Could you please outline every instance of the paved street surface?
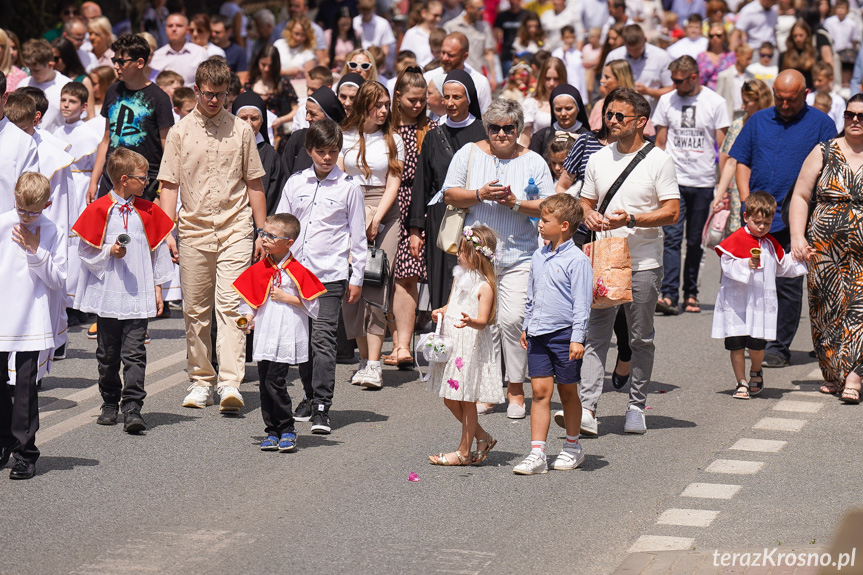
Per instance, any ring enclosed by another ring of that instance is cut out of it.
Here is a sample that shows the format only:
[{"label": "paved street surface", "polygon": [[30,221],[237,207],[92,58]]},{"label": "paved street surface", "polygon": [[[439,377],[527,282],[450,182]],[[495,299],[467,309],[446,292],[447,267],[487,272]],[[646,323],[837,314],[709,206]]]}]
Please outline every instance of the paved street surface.
[{"label": "paved street surface", "polygon": [[[162,574],[405,573],[693,573],[695,568],[676,565],[712,563],[714,551],[737,552],[778,548],[780,552],[829,548],[844,514],[861,506],[860,422],[863,406],[849,406],[817,392],[817,363],[806,354],[812,348],[807,318],[801,320],[791,368],[765,370],[765,392],[748,402],[731,399],[734,378],[722,342],[709,339],[713,304],[718,284],[718,259],[709,253],[702,281],[703,313],[657,318],[657,357],[644,437],[622,433],[627,395],[607,385],[598,410],[600,437],[582,440],[588,458],[579,470],[527,477],[515,476],[511,470],[529,451],[529,420],[510,421],[501,408],[481,421],[499,442],[484,466],[447,469],[428,465],[426,455],[455,449],[460,428],[438,398],[426,391],[414,372],[384,371],[385,389],[375,392],[348,385],[353,366],[339,366],[331,436],[312,436],[307,423],[298,423],[299,451],[290,455],[258,451],[263,437],[256,368],[250,363],[241,391],[247,404],[240,417],[220,416],[215,406],[201,411],[179,407],[187,386],[182,318],[152,321],[144,416],[151,429],[139,437],[94,424],[101,403],[96,387],[95,341],[74,327],[66,360],[57,363],[41,394],[42,420],[37,442],[42,452],[33,481],[13,482],[0,475],[0,539],[5,557],[0,573]],[[549,451],[554,455],[562,444],[563,431],[552,424]],[[290,389],[295,405],[303,393],[297,380]],[[856,553],[857,570],[863,562],[863,544]],[[704,573],[743,573],[718,567]],[[789,568],[748,572],[793,573]],[[420,482],[408,482],[410,471],[419,474]]]}]

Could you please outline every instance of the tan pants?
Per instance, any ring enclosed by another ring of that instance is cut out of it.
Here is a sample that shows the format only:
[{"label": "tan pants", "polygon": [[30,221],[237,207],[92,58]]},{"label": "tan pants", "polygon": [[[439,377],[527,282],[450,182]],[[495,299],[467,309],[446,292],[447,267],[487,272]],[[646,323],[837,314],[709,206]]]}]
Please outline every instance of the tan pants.
[{"label": "tan pants", "polygon": [[[240,297],[231,285],[243,271],[250,266],[253,247],[253,238],[251,234],[215,252],[202,251],[186,244],[181,238],[179,249],[179,261],[188,354],[188,374],[193,384],[210,387],[214,385],[238,387],[244,378],[246,335],[236,327]],[[217,376],[212,363],[211,322],[214,303],[217,329],[216,350],[220,370]]]},{"label": "tan pants", "polygon": [[[345,328],[348,340],[365,336],[369,334],[383,337],[386,333],[387,323],[383,311],[379,308],[368,305],[365,300],[384,305],[384,287],[369,287],[363,286],[361,299],[355,304],[344,303],[342,309]],[[400,214],[397,200],[381,221],[383,227],[376,237],[373,245],[384,250],[387,255],[388,261],[390,286],[387,290],[391,300],[392,294],[392,276],[401,228]],[[367,226],[375,215],[384,191],[384,186],[363,186],[365,201]]]}]

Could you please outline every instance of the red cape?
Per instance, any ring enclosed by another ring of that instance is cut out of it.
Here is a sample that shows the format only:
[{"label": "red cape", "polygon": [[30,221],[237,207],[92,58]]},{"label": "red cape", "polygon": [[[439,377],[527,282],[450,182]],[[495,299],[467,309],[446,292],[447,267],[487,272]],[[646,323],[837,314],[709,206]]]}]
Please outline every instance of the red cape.
[{"label": "red cape", "polygon": [[[102,249],[109,214],[116,201],[111,194],[107,194],[88,205],[71,229],[77,235],[86,243],[98,249]],[[151,252],[156,249],[163,240],[173,231],[174,222],[163,210],[151,202],[137,197],[132,201],[133,211],[138,214],[142,222]]]},{"label": "red cape", "polygon": [[[725,254],[738,259],[747,259],[751,258],[750,250],[754,248],[760,248],[760,239],[753,236],[744,225],[721,242],[715,249],[717,253],[720,257]],[[777,260],[780,261],[784,258],[784,250],[775,238],[768,233],[763,238],[771,243],[776,254]]]},{"label": "red cape", "polygon": [[[279,267],[273,261],[269,255],[247,269],[233,282],[232,286],[243,299],[252,307],[256,309],[263,305],[270,293],[272,283],[279,271]],[[313,300],[327,291],[316,276],[291,256],[282,266],[296,285],[301,297],[306,300]]]}]

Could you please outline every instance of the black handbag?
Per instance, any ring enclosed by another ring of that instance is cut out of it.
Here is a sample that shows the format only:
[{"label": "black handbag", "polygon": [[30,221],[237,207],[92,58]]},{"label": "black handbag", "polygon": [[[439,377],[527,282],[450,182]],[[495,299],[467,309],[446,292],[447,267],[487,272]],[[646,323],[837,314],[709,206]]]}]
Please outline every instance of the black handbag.
[{"label": "black handbag", "polygon": [[383,286],[387,283],[389,272],[387,253],[382,249],[370,243],[368,247],[366,263],[364,275],[364,285],[375,287],[379,287]]}]

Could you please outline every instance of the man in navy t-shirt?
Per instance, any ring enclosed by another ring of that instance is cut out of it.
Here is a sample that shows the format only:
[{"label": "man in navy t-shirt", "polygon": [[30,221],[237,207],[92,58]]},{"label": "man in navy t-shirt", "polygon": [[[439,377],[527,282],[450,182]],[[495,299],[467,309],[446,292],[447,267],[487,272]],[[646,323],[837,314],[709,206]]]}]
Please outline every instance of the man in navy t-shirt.
[{"label": "man in navy t-shirt", "polygon": [[248,80],[248,60],[244,49],[230,40],[232,24],[226,17],[220,15],[212,16],[211,23],[211,42],[224,50],[229,68],[238,75],[241,84],[245,84]]}]

